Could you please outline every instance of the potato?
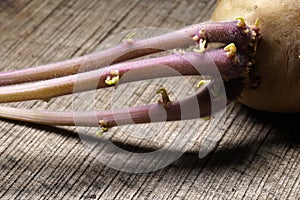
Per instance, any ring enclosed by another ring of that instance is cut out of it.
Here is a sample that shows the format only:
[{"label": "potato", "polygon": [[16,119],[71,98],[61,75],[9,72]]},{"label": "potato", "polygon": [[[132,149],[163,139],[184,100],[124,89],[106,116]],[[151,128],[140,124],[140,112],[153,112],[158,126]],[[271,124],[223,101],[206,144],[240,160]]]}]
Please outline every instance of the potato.
[{"label": "potato", "polygon": [[256,18],[260,18],[260,25],[262,38],[259,45],[255,60],[256,64],[254,70],[255,75],[259,76],[261,81],[259,87],[255,89],[248,82],[239,99],[240,102],[250,107],[264,111],[279,112],[300,112],[300,42],[299,38],[300,32],[300,4],[299,0],[250,0],[246,1],[236,0],[219,0],[212,17],[212,21],[231,20],[237,17],[244,17],[248,24],[253,24]]}]

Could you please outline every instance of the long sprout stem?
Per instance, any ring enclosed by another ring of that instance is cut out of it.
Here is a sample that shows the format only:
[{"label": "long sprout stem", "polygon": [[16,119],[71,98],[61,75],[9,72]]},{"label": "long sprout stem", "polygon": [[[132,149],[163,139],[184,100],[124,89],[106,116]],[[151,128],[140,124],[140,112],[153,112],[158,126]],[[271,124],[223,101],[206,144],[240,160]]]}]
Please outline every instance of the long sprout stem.
[{"label": "long sprout stem", "polygon": [[[211,104],[219,100],[212,98],[209,88],[213,82],[213,80],[203,89],[195,95],[182,100],[171,102],[166,106],[159,103],[125,109],[106,111],[73,112],[69,111],[51,111],[27,109],[23,109],[7,107],[0,107],[0,117],[2,118],[32,123],[48,125],[71,126],[99,126],[98,121],[100,121],[105,124],[105,127],[111,127],[134,123],[134,124],[154,122],[165,121],[185,120],[208,116],[211,115]],[[242,82],[242,78],[238,78],[227,81],[224,82],[228,104],[239,96],[244,86]],[[163,112],[166,112],[166,118],[157,117]],[[196,98],[198,108],[192,106]],[[185,107],[184,114],[182,112]],[[199,112],[194,111],[198,109]],[[97,119],[95,122],[95,116]]]},{"label": "long sprout stem", "polygon": [[0,73],[0,86],[45,80],[75,74],[79,72],[83,72],[102,68],[106,66],[146,55],[176,48],[182,48],[196,44],[198,44],[200,40],[204,40],[207,42],[217,42],[226,44],[235,43],[239,49],[245,49],[252,41],[250,27],[240,27],[237,25],[239,21],[216,22],[207,22],[190,26],[173,32],[147,39],[130,42],[123,42],[115,47],[92,54],[60,62],[32,68]]},{"label": "long sprout stem", "polygon": [[162,57],[142,60],[117,64],[101,69],[69,76],[42,81],[16,85],[0,87],[0,103],[14,102],[39,99],[44,100],[48,100],[51,98],[84,91],[113,86],[119,83],[123,83],[142,80],[174,76],[199,75],[209,75],[217,77],[221,77],[226,80],[239,77],[244,69],[246,64],[249,59],[247,56],[237,53],[232,57],[223,49],[213,49],[202,54],[196,53],[175,54]]}]

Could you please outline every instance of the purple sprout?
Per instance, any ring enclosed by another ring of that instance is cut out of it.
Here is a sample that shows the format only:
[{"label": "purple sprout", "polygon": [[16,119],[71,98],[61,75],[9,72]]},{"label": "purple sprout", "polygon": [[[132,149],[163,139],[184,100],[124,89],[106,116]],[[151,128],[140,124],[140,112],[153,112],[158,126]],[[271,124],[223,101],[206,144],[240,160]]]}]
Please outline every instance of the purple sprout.
[{"label": "purple sprout", "polygon": [[[122,124],[129,124],[131,120],[135,123],[148,123],[154,121],[150,119],[149,112],[160,112],[163,108],[167,114],[166,121],[182,120],[180,106],[189,105],[192,98],[197,98],[200,113],[184,116],[184,119],[190,119],[209,116],[213,114],[210,106],[219,98],[212,98],[209,92],[209,88],[213,87],[216,82],[221,81],[224,85],[228,104],[236,100],[244,88],[244,83],[251,80],[251,70],[253,66],[257,45],[260,38],[258,23],[252,26],[246,25],[242,17],[232,21],[216,22],[209,22],[198,24],[159,36],[141,40],[135,40],[128,38],[123,42],[115,47],[92,54],[65,61],[32,68],[0,73],[0,102],[4,103],[31,100],[48,100],[52,98],[74,93],[74,83],[85,86],[75,92],[81,92],[94,89],[88,82],[98,82],[96,89],[115,86],[127,72],[136,71],[136,75],[121,83],[158,78],[176,76],[172,73],[160,71],[158,66],[163,65],[178,71],[180,75],[188,76],[195,75],[210,75],[211,79],[195,96],[176,101],[170,101],[167,92],[163,87],[158,91],[162,96],[162,101],[154,104],[111,111],[77,112],[76,126],[93,126],[92,119],[96,114],[100,126],[104,131],[108,128]],[[60,111],[45,111],[29,109],[21,109],[1,106],[0,111],[0,117],[9,119],[41,124],[54,125],[74,126],[74,112]],[[144,56],[178,48],[184,48],[197,45],[193,52],[182,52],[158,57],[132,61],[130,60]],[[217,75],[209,64],[211,62],[215,63],[222,80],[217,80]],[[208,44],[219,43],[221,47],[214,49],[207,49]],[[78,80],[76,76],[79,72],[84,78]]]}]

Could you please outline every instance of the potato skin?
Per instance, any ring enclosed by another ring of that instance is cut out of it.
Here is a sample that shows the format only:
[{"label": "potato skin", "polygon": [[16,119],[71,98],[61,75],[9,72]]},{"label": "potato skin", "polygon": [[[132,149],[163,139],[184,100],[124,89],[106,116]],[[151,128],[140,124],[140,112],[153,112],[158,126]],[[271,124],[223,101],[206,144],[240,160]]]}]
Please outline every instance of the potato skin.
[{"label": "potato skin", "polygon": [[300,42],[299,38],[300,34],[300,5],[299,0],[250,0],[246,1],[236,0],[219,0],[212,17],[213,21],[231,20],[237,17],[244,17],[248,24],[253,24],[256,18],[260,18],[260,25],[262,38],[259,45],[255,59],[256,63],[254,71],[255,75],[260,77],[261,82],[258,88],[253,89],[250,83],[247,84],[239,99],[240,102],[250,107],[264,111],[279,112],[300,112]]}]

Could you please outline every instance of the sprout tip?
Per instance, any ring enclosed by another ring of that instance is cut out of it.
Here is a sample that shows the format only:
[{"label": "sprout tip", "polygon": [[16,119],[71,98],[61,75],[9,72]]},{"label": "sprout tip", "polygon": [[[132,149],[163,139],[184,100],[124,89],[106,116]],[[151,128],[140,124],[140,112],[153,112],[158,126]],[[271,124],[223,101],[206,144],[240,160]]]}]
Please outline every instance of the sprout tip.
[{"label": "sprout tip", "polygon": [[224,51],[227,52],[227,56],[229,57],[233,57],[235,54],[237,50],[235,44],[233,43],[232,43],[228,44],[228,45],[224,47]]},{"label": "sprout tip", "polygon": [[167,106],[171,101],[167,92],[165,88],[161,87],[162,88],[158,89],[156,93],[159,94],[163,95],[162,96],[162,100],[159,100],[158,103],[163,104],[165,106]]},{"label": "sprout tip", "polygon": [[237,26],[241,28],[247,27],[246,26],[245,19],[242,17],[238,17],[234,19],[237,20],[238,20]]}]

